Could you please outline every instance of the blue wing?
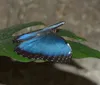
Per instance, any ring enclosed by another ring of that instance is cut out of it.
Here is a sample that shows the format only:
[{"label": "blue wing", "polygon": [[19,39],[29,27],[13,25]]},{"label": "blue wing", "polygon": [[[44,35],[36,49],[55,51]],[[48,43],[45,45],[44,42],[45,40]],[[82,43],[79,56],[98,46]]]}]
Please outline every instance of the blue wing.
[{"label": "blue wing", "polygon": [[64,22],[61,22],[57,23],[53,25],[47,27],[41,30],[34,32],[24,34],[17,37],[12,41],[16,42],[25,41],[35,37],[39,35],[37,34],[43,34],[45,32],[55,29],[60,26],[64,24]]},{"label": "blue wing", "polygon": [[50,61],[54,61],[59,62],[60,60],[60,62],[64,61],[70,57],[72,50],[68,43],[66,43],[64,39],[61,37],[51,32],[45,34],[44,35],[38,36],[27,41],[22,42],[18,47],[16,47],[15,51],[19,54],[23,55],[25,57],[38,59],[42,59],[44,60],[46,59]]}]

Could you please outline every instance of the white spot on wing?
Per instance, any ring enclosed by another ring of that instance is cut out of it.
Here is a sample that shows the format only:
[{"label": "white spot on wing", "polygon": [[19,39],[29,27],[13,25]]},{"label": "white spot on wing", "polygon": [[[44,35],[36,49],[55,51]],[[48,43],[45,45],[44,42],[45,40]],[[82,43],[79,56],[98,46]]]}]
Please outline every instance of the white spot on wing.
[{"label": "white spot on wing", "polygon": [[71,52],[67,53],[70,54],[71,54]]},{"label": "white spot on wing", "polygon": [[70,48],[72,50],[70,45],[69,44],[68,42],[67,44]]}]

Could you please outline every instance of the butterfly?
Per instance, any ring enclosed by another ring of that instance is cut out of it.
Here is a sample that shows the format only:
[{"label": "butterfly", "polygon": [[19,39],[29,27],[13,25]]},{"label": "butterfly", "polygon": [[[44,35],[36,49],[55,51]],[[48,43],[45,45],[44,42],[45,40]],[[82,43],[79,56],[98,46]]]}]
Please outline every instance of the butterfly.
[{"label": "butterfly", "polygon": [[40,30],[28,33],[27,33],[20,35],[15,38],[14,38],[13,42],[19,43],[18,44],[14,50],[16,53],[22,55],[24,57],[26,57],[37,60],[37,59],[46,60],[52,62],[65,62],[70,59],[71,59],[72,51],[71,46],[64,40],[65,39],[60,36],[56,34],[56,32],[57,28],[65,23],[66,22],[60,22],[55,24],[54,24]]}]

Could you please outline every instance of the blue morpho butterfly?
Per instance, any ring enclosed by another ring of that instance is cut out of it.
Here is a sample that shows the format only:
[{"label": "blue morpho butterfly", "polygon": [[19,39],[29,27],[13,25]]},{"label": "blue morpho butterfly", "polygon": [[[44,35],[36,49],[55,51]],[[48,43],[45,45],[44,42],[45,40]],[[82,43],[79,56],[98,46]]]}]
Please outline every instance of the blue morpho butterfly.
[{"label": "blue morpho butterfly", "polygon": [[15,42],[19,42],[19,44],[15,49],[16,52],[24,57],[32,58],[37,60],[38,59],[47,60],[51,62],[58,62],[62,63],[68,61],[70,59],[71,59],[72,50],[69,44],[61,37],[57,35],[55,31],[57,27],[58,27],[64,24],[66,22],[60,22],[58,23],[57,23],[53,25],[49,26],[45,28],[34,32],[26,33],[22,35],[16,37],[13,41]]}]

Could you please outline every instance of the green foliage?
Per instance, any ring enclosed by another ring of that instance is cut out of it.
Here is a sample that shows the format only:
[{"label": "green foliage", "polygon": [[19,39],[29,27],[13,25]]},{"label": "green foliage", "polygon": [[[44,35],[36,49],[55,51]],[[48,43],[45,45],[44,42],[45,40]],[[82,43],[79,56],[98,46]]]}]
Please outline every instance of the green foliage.
[{"label": "green foliage", "polygon": [[[43,23],[39,22],[31,22],[29,23],[21,24],[7,28],[6,28],[2,30],[0,30],[0,56],[7,56],[15,60],[22,62],[27,62],[34,61],[34,60],[22,57],[21,55],[17,55],[15,51],[14,53],[14,48],[16,47],[15,43],[14,45],[12,41],[13,40],[13,36],[12,35],[16,32],[21,30],[22,29],[33,26],[44,25]],[[100,56],[100,52],[91,48],[88,47],[84,45],[77,42],[69,41],[70,40],[66,41],[71,45],[73,53],[73,58],[78,58],[91,57],[95,57],[99,58]],[[62,36],[66,36],[74,39],[80,41],[86,41],[86,39],[80,37],[75,35],[75,34],[69,31],[65,30],[60,30],[58,34],[58,35]]]},{"label": "green foliage", "polygon": [[79,58],[92,57],[100,58],[100,52],[87,46],[77,42],[67,41],[71,46],[73,51],[73,58]]},{"label": "green foliage", "polygon": [[0,50],[1,48],[0,52],[0,56],[7,56],[17,61],[24,62],[26,62],[33,61],[33,60],[26,58],[25,58],[21,56],[16,54],[16,52],[14,52],[15,44],[13,44],[12,39],[13,41],[13,36],[12,35],[16,32],[22,29],[32,26],[41,25],[45,25],[43,23],[39,22],[29,22],[31,23],[21,24],[7,28],[6,28],[2,30],[0,30]]},{"label": "green foliage", "polygon": [[69,37],[79,41],[85,41],[87,40],[83,38],[76,35],[70,31],[62,29],[61,28],[59,33],[58,31],[58,35],[63,36]]}]

